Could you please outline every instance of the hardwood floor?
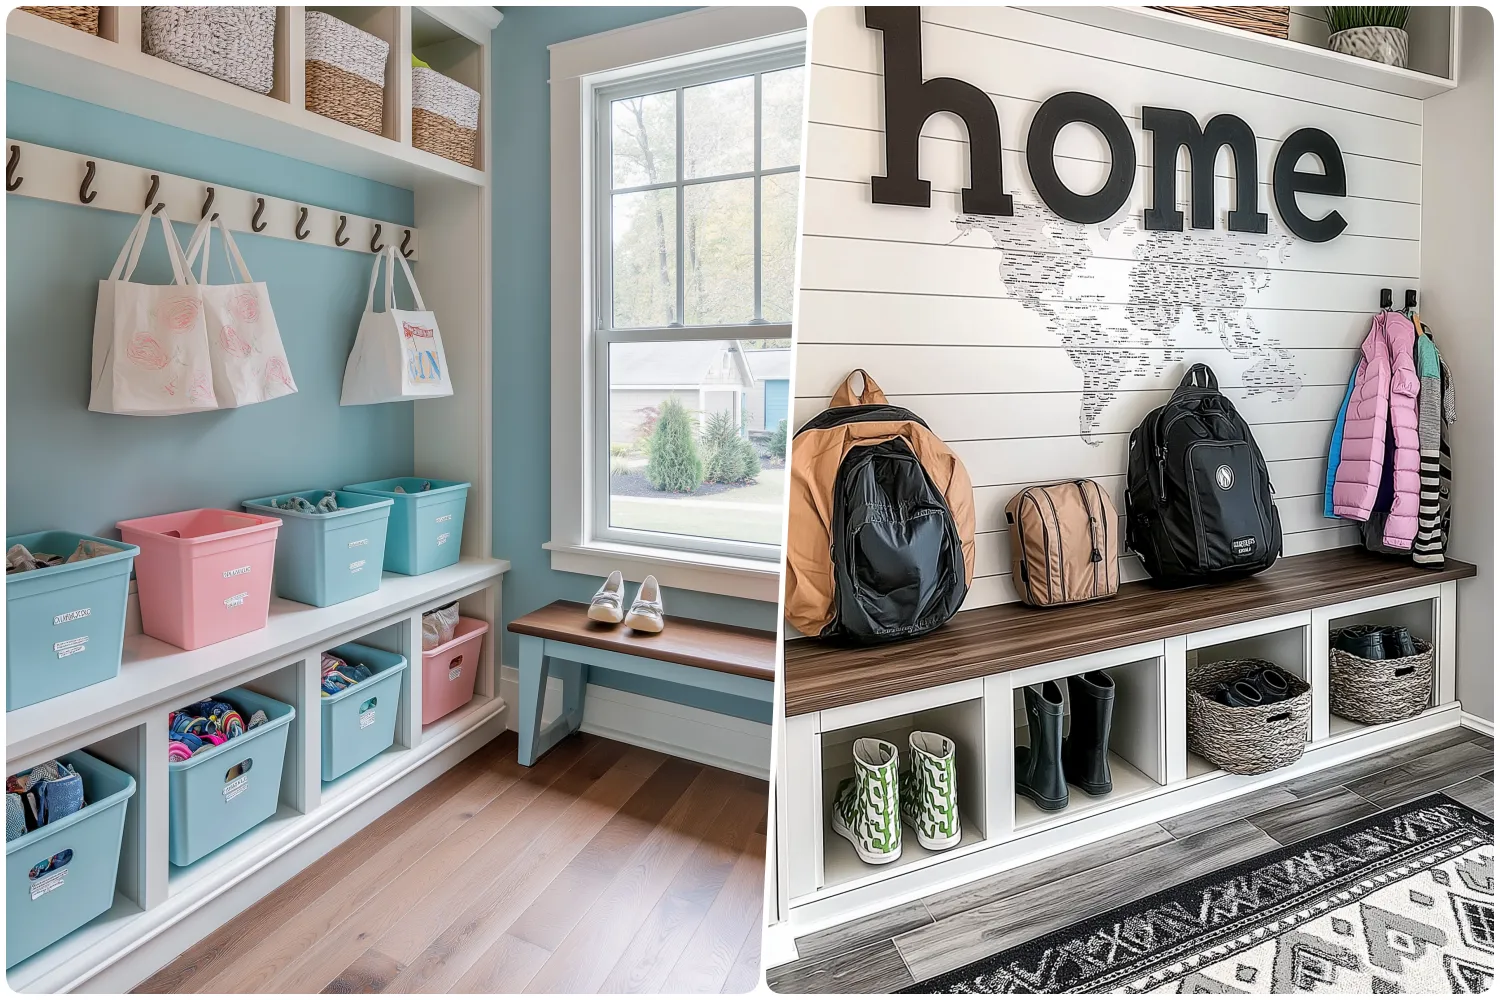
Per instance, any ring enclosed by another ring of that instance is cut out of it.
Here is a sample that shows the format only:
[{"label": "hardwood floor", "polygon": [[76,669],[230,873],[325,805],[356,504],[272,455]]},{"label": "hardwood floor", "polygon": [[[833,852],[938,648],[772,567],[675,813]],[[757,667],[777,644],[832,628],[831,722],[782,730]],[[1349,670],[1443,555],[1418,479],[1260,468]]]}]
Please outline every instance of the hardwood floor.
[{"label": "hardwood floor", "polygon": [[1397,748],[1138,829],[798,939],[798,960],[768,971],[769,986],[779,993],[891,993],[1105,910],[1256,855],[1326,831],[1371,813],[1440,791],[1484,814],[1494,816],[1493,740],[1471,730],[1455,728]]},{"label": "hardwood floor", "polygon": [[584,734],[568,738],[530,769],[516,763],[516,734],[507,733],[407,800],[140,985],[135,992],[388,992],[747,992],[759,982],[767,803],[766,782]]}]

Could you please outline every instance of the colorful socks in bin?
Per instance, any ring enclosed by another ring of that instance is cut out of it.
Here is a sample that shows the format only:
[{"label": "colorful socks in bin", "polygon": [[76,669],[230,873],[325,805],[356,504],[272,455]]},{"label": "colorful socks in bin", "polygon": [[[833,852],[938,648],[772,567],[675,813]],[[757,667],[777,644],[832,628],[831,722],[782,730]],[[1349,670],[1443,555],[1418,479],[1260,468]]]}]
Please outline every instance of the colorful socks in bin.
[{"label": "colorful socks in bin", "polygon": [[29,832],[78,812],[85,804],[84,791],[81,777],[65,763],[54,760],[37,766],[28,773],[9,777],[6,783],[7,841],[15,839]]},{"label": "colorful socks in bin", "polygon": [[327,697],[373,676],[374,671],[362,664],[350,663],[326,651],[322,656],[322,697]]},{"label": "colorful socks in bin", "polygon": [[293,496],[281,501],[273,501],[274,508],[309,514],[330,513],[339,511],[336,495],[333,491],[328,491],[316,505],[302,497]]},{"label": "colorful socks in bin", "polygon": [[235,707],[227,701],[208,699],[188,708],[173,712],[169,715],[169,762],[187,760],[197,753],[218,746],[266,723],[269,719],[264,711],[256,710],[247,723]]}]

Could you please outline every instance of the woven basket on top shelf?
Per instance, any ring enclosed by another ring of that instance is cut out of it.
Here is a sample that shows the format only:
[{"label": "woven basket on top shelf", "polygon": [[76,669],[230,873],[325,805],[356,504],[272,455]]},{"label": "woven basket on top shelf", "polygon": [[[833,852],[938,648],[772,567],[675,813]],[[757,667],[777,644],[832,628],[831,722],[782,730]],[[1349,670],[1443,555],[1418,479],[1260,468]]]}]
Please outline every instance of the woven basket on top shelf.
[{"label": "woven basket on top shelf", "polygon": [[1242,7],[1183,7],[1157,6],[1152,9],[1162,10],[1205,21],[1282,39],[1289,38],[1290,6]]},{"label": "woven basket on top shelf", "polygon": [[144,53],[261,94],[269,94],[274,83],[277,8],[273,6],[203,7],[148,6],[142,8],[142,49]]},{"label": "woven basket on top shelf", "polygon": [[1417,653],[1411,656],[1381,660],[1369,660],[1329,645],[1329,689],[1330,711],[1335,715],[1369,725],[1396,721],[1418,715],[1427,708],[1431,697],[1434,669],[1433,647],[1429,642],[1413,638]]},{"label": "woven basket on top shelf", "polygon": [[471,167],[475,165],[478,130],[480,96],[478,92],[427,67],[414,67],[412,72],[413,128],[412,142],[414,146]]},{"label": "woven basket on top shelf", "polygon": [[378,135],[383,133],[386,68],[390,47],[388,42],[323,12],[308,10],[305,15],[305,46],[306,108],[316,113]]},{"label": "woven basket on top shelf", "polygon": [[1226,772],[1237,774],[1259,774],[1294,763],[1302,756],[1308,738],[1312,704],[1310,685],[1294,675],[1286,674],[1291,692],[1285,700],[1257,707],[1243,708],[1228,706],[1211,697],[1215,686],[1242,678],[1275,664],[1262,659],[1220,661],[1189,667],[1187,681],[1187,748]]},{"label": "woven basket on top shelf", "polygon": [[24,6],[20,9],[78,30],[94,35],[98,35],[100,7],[28,6]]}]

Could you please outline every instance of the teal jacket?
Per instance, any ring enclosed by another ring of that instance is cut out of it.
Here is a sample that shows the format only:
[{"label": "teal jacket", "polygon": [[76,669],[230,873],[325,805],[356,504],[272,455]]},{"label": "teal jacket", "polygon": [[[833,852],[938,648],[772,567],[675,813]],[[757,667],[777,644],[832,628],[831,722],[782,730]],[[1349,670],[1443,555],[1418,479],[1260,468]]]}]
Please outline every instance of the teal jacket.
[{"label": "teal jacket", "polygon": [[1333,491],[1341,453],[1345,420],[1348,406],[1354,390],[1358,369],[1357,365],[1351,374],[1348,386],[1334,426],[1327,465],[1324,500],[1324,516],[1331,519],[1337,517],[1334,512]]}]

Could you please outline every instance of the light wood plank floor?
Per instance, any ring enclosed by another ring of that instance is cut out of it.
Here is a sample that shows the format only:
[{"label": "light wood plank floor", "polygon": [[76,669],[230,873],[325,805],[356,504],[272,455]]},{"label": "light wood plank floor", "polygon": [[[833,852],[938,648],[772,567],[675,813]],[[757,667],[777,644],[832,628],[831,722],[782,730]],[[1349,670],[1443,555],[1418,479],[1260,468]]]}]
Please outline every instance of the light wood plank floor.
[{"label": "light wood plank floor", "polygon": [[798,938],[798,960],[768,971],[770,989],[783,993],[885,993],[899,990],[1114,907],[1399,804],[1440,791],[1484,814],[1494,816],[1494,747],[1491,738],[1467,729],[1453,729],[1395,748],[1026,865],[853,922]]},{"label": "light wood plank floor", "polygon": [[507,733],[407,800],[141,984],[136,992],[610,992],[739,993],[759,983],[767,802],[766,782],[584,734],[569,737],[531,769],[516,764],[516,734]]}]

